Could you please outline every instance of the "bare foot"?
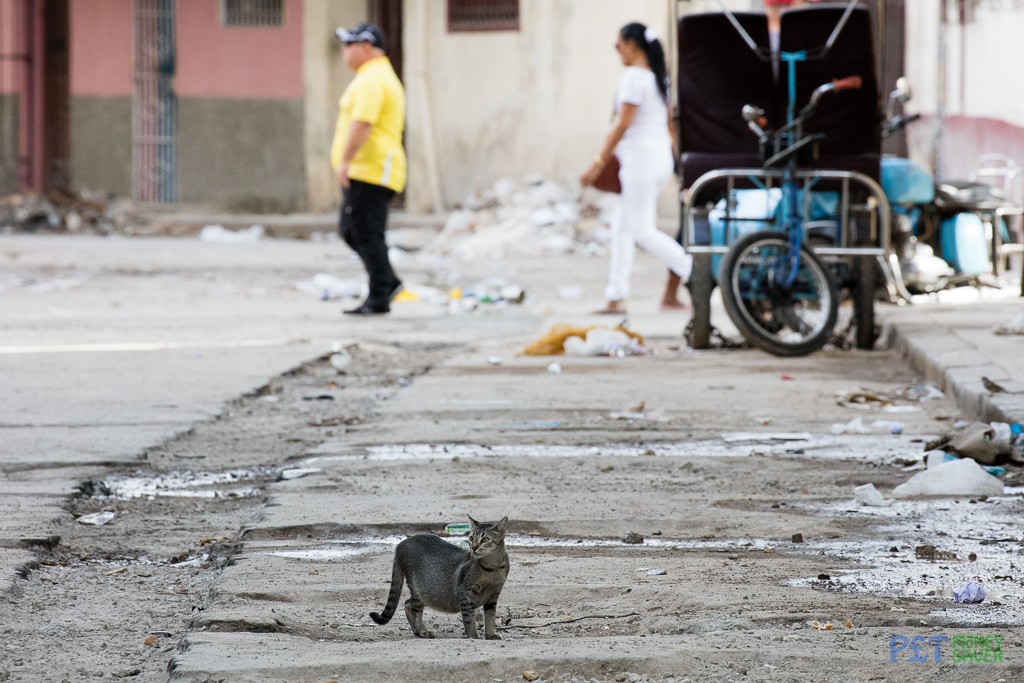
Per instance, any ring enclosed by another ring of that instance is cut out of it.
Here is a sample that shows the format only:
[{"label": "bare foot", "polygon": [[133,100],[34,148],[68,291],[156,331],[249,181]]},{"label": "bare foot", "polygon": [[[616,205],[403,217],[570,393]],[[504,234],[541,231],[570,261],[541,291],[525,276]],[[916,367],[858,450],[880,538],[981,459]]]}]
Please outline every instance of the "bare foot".
[{"label": "bare foot", "polygon": [[624,314],[626,311],[621,300],[616,300],[614,301],[608,301],[604,308],[593,311],[594,314],[605,315]]},{"label": "bare foot", "polygon": [[693,310],[692,306],[686,303],[675,300],[666,300],[661,303],[660,310],[664,312],[672,311],[689,312]]}]

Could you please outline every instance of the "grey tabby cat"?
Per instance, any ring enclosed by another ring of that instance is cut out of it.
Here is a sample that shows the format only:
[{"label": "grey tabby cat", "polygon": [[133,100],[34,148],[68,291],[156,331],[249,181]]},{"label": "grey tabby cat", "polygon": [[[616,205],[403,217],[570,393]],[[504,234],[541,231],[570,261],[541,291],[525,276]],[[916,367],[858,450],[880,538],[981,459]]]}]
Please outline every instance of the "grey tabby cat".
[{"label": "grey tabby cat", "polygon": [[383,612],[369,615],[376,624],[387,624],[394,614],[401,596],[404,582],[408,582],[411,597],[405,602],[405,612],[415,636],[432,639],[435,635],[423,624],[423,611],[425,606],[451,613],[461,612],[466,637],[479,638],[476,617],[477,609],[483,606],[485,622],[484,635],[487,640],[501,640],[495,632],[495,613],[497,601],[509,571],[509,563],[504,541],[508,520],[507,516],[495,523],[480,523],[469,516],[472,527],[468,538],[469,550],[461,548],[430,534],[420,534],[409,537],[398,544],[393,565],[391,588]]}]

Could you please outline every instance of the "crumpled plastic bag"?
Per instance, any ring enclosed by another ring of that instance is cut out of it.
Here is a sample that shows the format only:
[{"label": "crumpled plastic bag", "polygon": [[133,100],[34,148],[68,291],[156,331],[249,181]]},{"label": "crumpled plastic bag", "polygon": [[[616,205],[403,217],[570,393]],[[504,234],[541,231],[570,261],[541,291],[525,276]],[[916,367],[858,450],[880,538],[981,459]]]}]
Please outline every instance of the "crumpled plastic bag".
[{"label": "crumpled plastic bag", "polygon": [[567,337],[564,341],[563,346],[566,354],[576,356],[615,356],[640,355],[646,352],[646,348],[635,338],[618,329],[597,328],[588,330],[584,339],[575,335]]},{"label": "crumpled plastic bag", "polygon": [[954,603],[974,604],[981,603],[985,598],[987,594],[983,586],[978,582],[971,580],[959,588],[954,591]]},{"label": "crumpled plastic bag", "polygon": [[972,422],[960,431],[947,433],[926,445],[926,451],[939,449],[972,459],[984,465],[991,465],[999,463],[1012,454],[1009,427],[1001,423]]},{"label": "crumpled plastic bag", "polygon": [[893,502],[887,499],[875,488],[873,484],[869,483],[861,486],[855,487],[853,491],[856,500],[860,505],[875,507],[886,507],[891,505]]},{"label": "crumpled plastic bag", "polygon": [[1004,483],[988,473],[976,462],[970,459],[960,459],[937,466],[918,473],[902,484],[894,488],[891,494],[893,498],[905,498],[923,496],[975,497],[984,495],[993,496],[1004,495]]}]

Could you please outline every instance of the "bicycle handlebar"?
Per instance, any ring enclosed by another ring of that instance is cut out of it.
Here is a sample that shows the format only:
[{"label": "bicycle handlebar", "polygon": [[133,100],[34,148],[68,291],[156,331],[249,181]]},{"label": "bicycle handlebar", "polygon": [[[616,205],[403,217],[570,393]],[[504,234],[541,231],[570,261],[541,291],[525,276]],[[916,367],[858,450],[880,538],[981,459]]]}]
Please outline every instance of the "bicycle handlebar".
[{"label": "bicycle handlebar", "polygon": [[[863,85],[863,79],[859,74],[833,80],[817,87],[812,93],[807,103],[797,116],[779,129],[772,131],[766,130],[762,110],[752,105],[744,105],[742,112],[742,116],[748,127],[758,138],[763,148],[772,140],[776,141],[773,146],[775,153],[763,162],[766,167],[777,165],[792,158],[798,151],[823,138],[824,134],[819,134],[804,136],[801,133],[803,121],[814,113],[822,97],[831,92],[860,89]],[[792,138],[795,130],[799,139]],[[787,145],[780,149],[781,144]]]},{"label": "bicycle handlebar", "polygon": [[810,115],[816,108],[822,96],[828,93],[848,90],[861,89],[863,82],[862,77],[858,75],[854,75],[834,80],[817,87],[813,92],[807,104],[800,113],[800,117],[804,118]]},{"label": "bicycle handlebar", "polygon": [[882,139],[886,138],[904,128],[911,123],[920,119],[922,115],[919,112],[911,115],[903,115],[893,117],[884,122],[881,132]]},{"label": "bicycle handlebar", "polygon": [[837,91],[852,89],[859,89],[862,87],[863,83],[861,76],[855,75],[831,81],[832,90]]}]

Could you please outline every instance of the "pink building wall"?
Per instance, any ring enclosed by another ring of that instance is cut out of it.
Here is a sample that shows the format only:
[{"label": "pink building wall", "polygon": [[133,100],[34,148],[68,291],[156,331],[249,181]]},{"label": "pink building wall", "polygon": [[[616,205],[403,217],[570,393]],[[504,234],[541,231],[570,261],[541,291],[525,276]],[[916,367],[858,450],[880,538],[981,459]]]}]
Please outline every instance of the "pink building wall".
[{"label": "pink building wall", "polygon": [[[9,52],[16,46],[22,46],[24,38],[22,34],[23,0],[0,0],[0,51]],[[5,60],[0,60],[0,93],[9,94],[18,92],[18,84],[21,68],[16,66],[13,61]]]},{"label": "pink building wall", "polygon": [[303,48],[303,9],[301,0],[286,0],[284,26],[268,27],[237,27],[223,26],[218,15],[220,3],[213,0],[190,0],[176,3],[177,21],[177,71],[175,81],[175,92],[181,97],[285,99],[300,99],[304,93],[302,70]]},{"label": "pink building wall", "polygon": [[72,96],[81,95],[131,96],[133,87],[133,47],[132,43],[133,21],[133,0],[89,0],[88,2],[70,1],[70,90]]},{"label": "pink building wall", "polygon": [[[176,4],[176,71],[174,86],[178,97],[297,99],[303,96],[302,62],[303,16],[301,0],[287,0],[284,25],[276,27],[231,27],[221,25],[217,0],[179,0]],[[71,95],[131,96],[133,81],[133,0],[90,0],[70,2],[71,60]],[[11,4],[17,0],[0,0],[0,3]]]},{"label": "pink building wall", "polygon": [[[1007,155],[1019,165],[1024,164],[1024,128],[999,119],[981,117],[951,116],[946,119],[945,160],[945,176],[949,178],[966,178],[973,169],[978,158],[983,154],[998,153]],[[1024,197],[1014,197],[1016,201]]]}]

